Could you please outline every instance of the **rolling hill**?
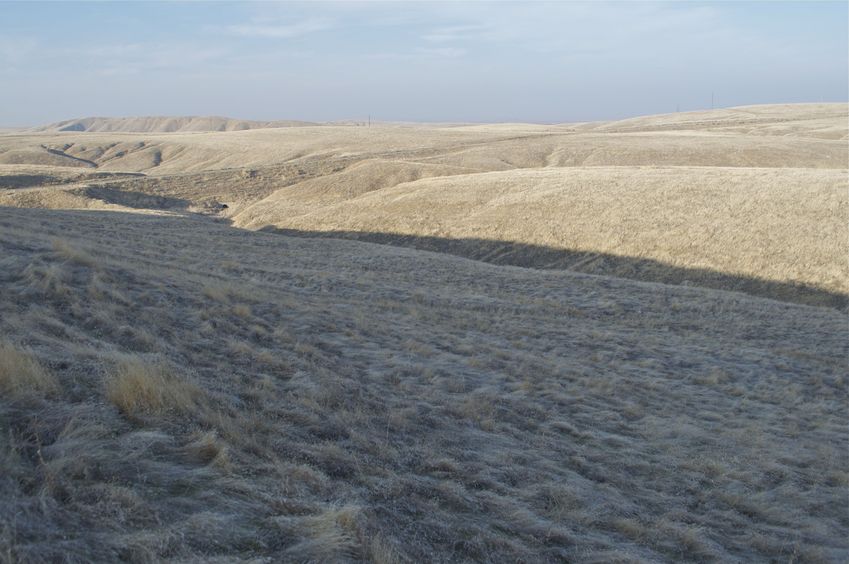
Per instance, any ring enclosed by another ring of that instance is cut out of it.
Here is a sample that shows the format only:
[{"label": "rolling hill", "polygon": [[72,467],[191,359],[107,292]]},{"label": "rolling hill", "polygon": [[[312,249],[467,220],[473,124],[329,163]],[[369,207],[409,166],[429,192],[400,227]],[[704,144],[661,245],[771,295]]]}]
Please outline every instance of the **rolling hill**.
[{"label": "rolling hill", "polygon": [[841,561],[848,555],[844,495],[847,485],[846,381],[847,321],[844,313],[725,292],[563,272],[497,266],[441,254],[351,241],[299,238],[242,230],[192,215],[0,208],[0,426],[0,547],[15,560],[245,560],[414,562],[476,559],[617,561],[798,560]]},{"label": "rolling hill", "polygon": [[[846,142],[848,113],[846,104],[802,104],[747,107],[636,118],[617,122],[556,125],[384,125],[373,127],[327,126],[200,133],[33,133],[0,135],[0,164],[10,176],[37,178],[39,167],[73,167],[82,171],[75,181],[0,191],[0,203],[10,206],[140,208],[209,212],[247,229],[285,230],[292,235],[344,237],[448,252],[491,262],[539,268],[559,268],[668,283],[692,284],[845,309],[849,268],[842,257],[845,253],[849,153]],[[93,172],[113,174],[108,178],[95,178]]]},{"label": "rolling hill", "polygon": [[263,127],[217,118],[143,118],[104,122],[65,122],[49,130],[0,132],[0,561],[372,562],[541,561],[619,562],[742,561],[845,562],[849,557],[845,495],[849,484],[847,416],[849,156],[846,103],[746,107],[580,124],[402,124]]},{"label": "rolling hill", "polygon": [[213,116],[190,116],[184,117],[149,116],[145,117],[91,117],[68,120],[30,129],[36,132],[111,132],[158,133],[189,132],[236,131],[263,128],[291,127],[315,124],[296,120],[264,121],[238,120],[230,118]]}]

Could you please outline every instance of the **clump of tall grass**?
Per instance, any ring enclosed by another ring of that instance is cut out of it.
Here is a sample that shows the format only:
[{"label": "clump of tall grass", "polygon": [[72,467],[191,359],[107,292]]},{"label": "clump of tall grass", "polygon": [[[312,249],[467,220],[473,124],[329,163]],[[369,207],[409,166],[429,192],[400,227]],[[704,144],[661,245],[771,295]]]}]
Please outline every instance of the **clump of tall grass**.
[{"label": "clump of tall grass", "polygon": [[0,341],[0,390],[4,395],[15,396],[31,393],[36,393],[48,395],[58,392],[60,388],[57,380],[38,360],[30,351],[19,348],[8,342]]},{"label": "clump of tall grass", "polygon": [[132,357],[120,359],[116,364],[112,375],[106,382],[106,397],[124,414],[131,417],[142,415],[159,415],[167,413],[189,413],[197,407],[203,392],[194,384],[177,378],[163,362],[146,362],[141,359]]}]

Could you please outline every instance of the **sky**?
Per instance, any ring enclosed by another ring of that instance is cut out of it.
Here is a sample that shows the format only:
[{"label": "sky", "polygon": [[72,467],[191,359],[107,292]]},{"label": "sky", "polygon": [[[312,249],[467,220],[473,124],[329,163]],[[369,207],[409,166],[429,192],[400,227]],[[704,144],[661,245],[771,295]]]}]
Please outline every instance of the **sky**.
[{"label": "sky", "polygon": [[246,119],[357,120],[456,122],[577,122],[711,108],[712,95],[716,107],[766,103],[845,102],[849,99],[849,9],[846,2],[425,2],[182,3],[150,2],[0,2],[0,126],[33,125],[86,116],[217,115]]}]

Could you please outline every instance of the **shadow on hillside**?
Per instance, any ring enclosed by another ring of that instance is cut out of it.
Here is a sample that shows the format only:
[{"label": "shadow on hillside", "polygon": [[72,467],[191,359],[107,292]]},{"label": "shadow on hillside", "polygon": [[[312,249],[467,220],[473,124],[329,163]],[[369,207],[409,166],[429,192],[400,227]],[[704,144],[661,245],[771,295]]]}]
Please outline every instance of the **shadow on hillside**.
[{"label": "shadow on hillside", "polygon": [[648,259],[600,253],[558,249],[544,246],[485,239],[455,239],[436,237],[349,231],[315,232],[269,227],[260,230],[289,236],[306,237],[340,238],[440,252],[495,264],[540,269],[556,269],[669,284],[702,287],[740,292],[783,301],[845,310],[849,308],[849,296],[799,283],[786,283],[724,273],[707,269],[679,267]]},{"label": "shadow on hillside", "polygon": [[[556,249],[543,246],[484,239],[457,239],[347,231],[316,232],[266,227],[259,231],[299,238],[335,238],[412,248],[449,254],[496,264],[539,269],[557,269],[643,281],[734,291],[787,302],[837,309],[846,312],[849,308],[849,296],[803,284],[785,283],[723,273],[707,269],[676,267],[655,260],[598,253]],[[211,222],[247,237],[252,232],[233,227],[228,219],[189,214],[182,218],[158,215],[145,215],[113,211],[52,210],[35,208],[16,208],[0,206],[0,216],[11,213],[17,218],[32,221],[58,219],[68,216],[84,216],[111,217],[117,221],[145,222],[151,229],[181,225],[183,229],[186,221]],[[188,205],[188,201],[175,198],[164,198],[173,209]],[[148,198],[161,198],[157,196],[143,195]],[[157,209],[149,205],[146,209]]]},{"label": "shadow on hillside", "polygon": [[87,197],[100,200],[110,204],[114,204],[135,209],[168,210],[186,210],[192,202],[188,200],[179,198],[130,191],[104,186],[89,186],[78,190],[81,194]]},{"label": "shadow on hillside", "polygon": [[66,176],[47,174],[31,174],[27,173],[19,174],[0,174],[0,188],[5,189],[13,189],[37,187],[47,187],[57,185],[76,183],[81,181],[143,177],[147,176],[142,173],[108,172],[95,172],[95,173]]},{"label": "shadow on hillside", "polygon": [[12,189],[32,187],[54,184],[62,182],[61,178],[45,174],[10,174],[0,176],[0,188],[5,189]]}]

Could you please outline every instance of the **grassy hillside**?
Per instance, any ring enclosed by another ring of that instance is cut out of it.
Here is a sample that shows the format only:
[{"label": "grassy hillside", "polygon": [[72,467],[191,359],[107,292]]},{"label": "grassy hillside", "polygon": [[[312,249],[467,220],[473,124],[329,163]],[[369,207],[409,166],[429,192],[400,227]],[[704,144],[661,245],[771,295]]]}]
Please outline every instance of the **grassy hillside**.
[{"label": "grassy hillside", "polygon": [[30,209],[0,208],[0,535],[2,558],[22,561],[221,560],[420,562],[478,560],[557,561],[845,561],[849,555],[845,499],[848,484],[845,367],[849,329],[844,313],[731,293],[561,272],[497,266],[434,253],[349,241],[296,238],[238,229],[193,215]]},{"label": "grassy hillside", "polygon": [[68,120],[34,128],[30,131],[47,132],[128,132],[151,133],[192,132],[227,131],[238,131],[252,129],[299,126],[316,124],[300,121],[262,121],[240,120],[215,116],[196,116],[182,117],[149,116],[145,117],[91,117]]},{"label": "grassy hillside", "polygon": [[369,127],[335,125],[190,133],[35,132],[0,135],[0,206],[63,209],[151,210],[212,215],[246,229],[284,231],[292,235],[343,237],[451,253],[488,262],[538,268],[554,268],[658,282],[734,290],[787,301],[845,309],[849,303],[849,266],[845,260],[849,203],[849,148],[846,143],[849,112],[845,103],[759,106],[643,117],[615,122],[562,125],[442,125],[394,124]]},{"label": "grassy hillside", "polygon": [[343,162],[373,158],[420,162],[424,160],[487,171],[549,166],[646,165],[847,168],[847,104],[808,104],[789,106],[759,106],[753,119],[751,108],[652,116],[617,122],[546,126],[511,124],[457,126],[418,124],[389,124],[367,128],[335,125],[204,132],[60,132],[50,131],[0,134],[0,164],[48,164],[74,166],[96,166],[103,170],[120,170],[160,175],[230,168],[268,167],[298,160],[339,159]]},{"label": "grassy hillside", "polygon": [[[497,263],[572,270],[666,282],[729,288],[736,284],[749,293],[844,308],[849,290],[849,265],[845,259],[849,237],[849,183],[845,170],[707,167],[550,167],[477,174],[453,175],[402,183],[383,189],[328,200],[308,182],[276,192],[233,216],[236,225],[258,228],[269,224],[307,234],[315,232],[452,252]],[[346,171],[320,180],[324,184],[344,189]]]}]

